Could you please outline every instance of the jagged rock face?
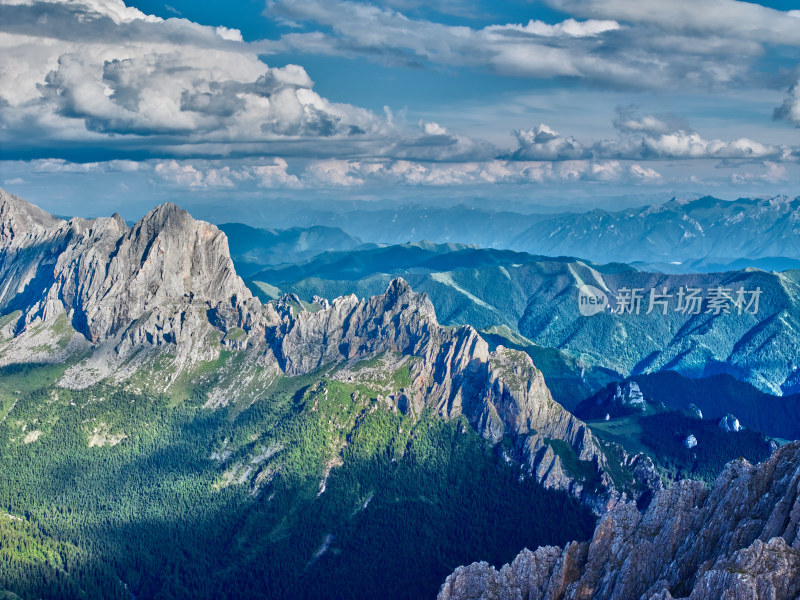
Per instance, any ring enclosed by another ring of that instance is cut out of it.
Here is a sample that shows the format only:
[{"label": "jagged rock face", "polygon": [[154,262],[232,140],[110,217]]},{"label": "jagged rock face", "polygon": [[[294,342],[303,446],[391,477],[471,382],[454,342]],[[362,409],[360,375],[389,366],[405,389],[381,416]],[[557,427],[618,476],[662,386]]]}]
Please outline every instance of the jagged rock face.
[{"label": "jagged rock face", "polygon": [[[611,480],[603,471],[606,461],[603,451],[586,425],[554,401],[541,372],[535,367],[527,353],[501,347],[490,353],[486,342],[469,326],[435,332],[421,360],[413,369],[411,389],[404,390],[413,407],[430,406],[447,419],[463,414],[483,437],[495,445],[508,435],[515,443],[517,458],[538,481],[547,487],[564,490],[582,498],[600,514],[622,497]],[[592,462],[600,475],[603,486],[597,495],[590,498],[583,494],[583,487],[565,468],[561,459],[549,444],[552,439],[567,442],[578,459]]]},{"label": "jagged rock face", "polygon": [[301,305],[298,298],[289,296],[276,304],[282,322],[266,329],[267,354],[274,357],[283,372],[289,375],[301,375],[332,363],[352,362],[383,352],[397,352],[422,358],[412,366],[412,385],[402,391],[402,408],[418,413],[427,405],[447,419],[463,414],[484,437],[495,444],[508,434],[517,440],[523,448],[522,457],[543,484],[569,490],[573,482],[551,450],[544,461],[541,451],[547,447],[546,439],[567,441],[580,459],[604,464],[604,456],[587,426],[554,401],[540,372],[526,353],[501,347],[490,353],[486,342],[470,325],[446,330],[438,325],[432,304],[426,295],[413,292],[406,282],[398,278],[391,282],[385,294],[360,301],[354,296],[340,297],[328,305],[320,302],[316,312],[295,309]]},{"label": "jagged rock face", "polygon": [[[113,337],[135,321],[172,303],[189,304],[196,301],[214,304],[236,298],[244,302],[252,296],[235,273],[228,251],[225,235],[212,225],[192,219],[187,212],[170,203],[158,207],[129,229],[119,216],[88,221],[77,218],[68,222],[54,218],[20,199],[0,190],[0,253],[0,278],[3,282],[0,307],[4,311],[19,309],[23,314],[23,329],[38,321],[46,321],[66,310],[74,327],[94,343]],[[152,332],[155,336],[162,329],[156,323]]]},{"label": "jagged rock face", "polygon": [[415,399],[414,406],[421,406],[427,403],[434,405],[439,413],[449,418],[462,414],[472,415],[475,419],[482,411],[478,397],[487,384],[487,371],[489,356],[488,344],[470,326],[464,326],[451,330],[439,330],[436,343],[428,346],[425,350],[422,363],[418,365],[413,373],[414,389],[409,391]]},{"label": "jagged rock face", "polygon": [[407,283],[401,279],[393,280],[384,295],[360,301],[353,295],[336,299],[328,307],[316,312],[303,311],[290,321],[290,325],[276,344],[276,355],[287,375],[297,375],[307,373],[327,363],[346,361],[382,352],[393,351],[409,354],[419,354],[423,346],[430,341],[432,332],[439,329],[432,304],[426,295],[413,293]]},{"label": "jagged rock face", "polygon": [[65,222],[55,218],[18,198],[0,190],[0,280],[2,284],[0,291],[0,305],[3,309],[14,310],[25,305],[34,305],[42,302],[46,292],[46,287],[40,280],[48,277],[52,278],[52,271],[58,256],[65,246],[68,229]]},{"label": "jagged rock face", "polygon": [[483,562],[456,569],[443,585],[438,600],[485,599],[628,599],[635,598],[667,600],[674,598],[709,600],[717,598],[791,600],[800,596],[800,441],[777,450],[767,462],[754,466],[741,459],[730,463],[709,490],[700,482],[682,481],[668,490],[658,491],[643,514],[630,504],[619,504],[602,518],[590,543],[572,543],[561,549],[551,547],[522,551],[512,563],[497,570]]},{"label": "jagged rock face", "polygon": [[179,299],[189,303],[197,299],[203,302],[218,303],[234,297],[245,302],[251,294],[236,275],[228,253],[226,236],[214,226],[191,218],[188,213],[171,204],[165,204],[152,211],[118,239],[110,255],[98,257],[99,261],[107,261],[106,277],[99,281],[90,280],[89,286],[76,286],[73,291],[80,307],[89,307],[85,314],[87,328],[93,338],[101,338],[115,332],[150,309]]},{"label": "jagged rock face", "polygon": [[[565,470],[561,458],[549,444],[547,440],[559,440],[569,443],[579,460],[593,461],[597,468],[605,467],[605,456],[586,425],[554,401],[541,373],[533,364],[529,356],[523,352],[499,347],[488,360],[488,385],[481,399],[487,408],[494,407],[507,432],[523,439],[524,459],[530,469],[545,486],[570,491],[579,497],[582,490]],[[609,479],[603,479],[608,490],[614,489]]]},{"label": "jagged rock face", "polygon": [[[504,422],[509,424],[512,431],[518,434],[539,434],[558,429],[562,435],[554,436],[564,440],[577,447],[583,447],[587,431],[586,425],[577,420],[555,403],[545,383],[543,375],[533,364],[529,356],[523,352],[500,347],[491,357],[488,366],[489,387],[485,395],[486,400],[496,406]],[[591,451],[586,447],[587,456]]]},{"label": "jagged rock face", "polygon": [[616,391],[614,398],[614,402],[621,406],[625,406],[638,408],[644,411],[645,405],[644,398],[638,384],[634,381],[630,381],[622,386],[618,385]]},{"label": "jagged rock face", "polygon": [[483,436],[496,443],[505,435],[548,437],[565,441],[574,447],[582,459],[589,460],[598,453],[593,438],[586,426],[553,400],[542,375],[526,353],[500,346],[493,352],[488,352],[488,345],[472,327],[465,326],[450,330],[439,330],[436,344],[430,345],[415,373],[416,388],[410,392],[427,399],[445,416],[467,415]]},{"label": "jagged rock face", "polygon": [[[277,304],[283,320],[280,325],[267,331],[271,353],[286,374],[297,375],[310,372],[326,364],[355,361],[378,353],[390,351],[421,357],[412,367],[410,385],[398,396],[398,408],[419,414],[426,405],[447,419],[463,414],[483,437],[494,443],[510,435],[520,448],[519,458],[536,478],[546,486],[572,491],[578,497],[582,491],[546,442],[553,439],[567,442],[581,460],[593,461],[599,470],[605,463],[604,454],[587,426],[554,401],[540,372],[526,353],[501,347],[491,353],[485,340],[469,325],[446,330],[438,325],[432,304],[426,295],[414,293],[405,281],[396,278],[389,286],[385,294],[361,301],[353,296],[339,298],[317,312],[303,311],[296,313],[290,306],[299,306],[299,299],[288,298]],[[604,478],[606,488],[598,505],[602,506],[620,499],[611,481]]]}]

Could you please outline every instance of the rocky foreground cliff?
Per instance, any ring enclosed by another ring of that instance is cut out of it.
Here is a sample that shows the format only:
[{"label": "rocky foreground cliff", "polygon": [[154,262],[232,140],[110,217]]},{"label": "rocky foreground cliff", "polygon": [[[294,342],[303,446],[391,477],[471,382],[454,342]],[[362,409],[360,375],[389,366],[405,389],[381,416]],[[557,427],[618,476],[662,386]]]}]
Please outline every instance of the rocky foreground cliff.
[{"label": "rocky foreground cliff", "polygon": [[729,463],[710,490],[698,482],[686,480],[655,494],[648,508],[641,513],[633,504],[619,504],[601,519],[590,542],[568,544],[565,548],[548,547],[522,551],[513,562],[497,570],[484,562],[461,567],[448,577],[440,592],[439,600],[633,599],[664,600],[686,598],[694,600],[729,599],[755,599],[788,600],[800,597],[800,441],[777,450],[767,462],[753,466],[742,459]]},{"label": "rocky foreground cliff", "polygon": [[[120,217],[61,220],[14,196],[0,190],[0,336],[0,364],[28,362],[65,362],[69,365],[59,385],[78,389],[106,379],[122,384],[136,380],[146,386],[162,385],[164,391],[183,377],[195,377],[211,364],[229,373],[210,391],[207,406],[210,410],[268,386],[279,377],[305,375],[333,365],[346,366],[371,357],[393,353],[417,358],[410,365],[411,384],[388,395],[396,410],[418,414],[427,406],[446,419],[463,414],[490,443],[511,440],[505,456],[547,486],[568,490],[591,503],[599,513],[641,489],[659,485],[647,458],[621,456],[625,464],[614,466],[638,474],[639,480],[614,481],[609,474],[607,452],[586,426],[553,400],[542,375],[525,353],[500,347],[491,353],[485,340],[471,327],[441,328],[427,295],[414,293],[402,278],[392,281],[385,293],[365,300],[350,296],[304,304],[292,297],[261,305],[235,273],[224,234],[212,225],[196,220],[172,203],[159,206],[129,228]],[[221,360],[224,353],[238,357],[235,365]]]}]

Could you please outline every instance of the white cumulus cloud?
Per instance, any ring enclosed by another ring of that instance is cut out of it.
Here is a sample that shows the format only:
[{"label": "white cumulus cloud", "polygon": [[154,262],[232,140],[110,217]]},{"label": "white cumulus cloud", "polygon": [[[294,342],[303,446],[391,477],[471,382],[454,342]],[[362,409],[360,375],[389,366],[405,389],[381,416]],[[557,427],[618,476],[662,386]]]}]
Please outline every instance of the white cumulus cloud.
[{"label": "white cumulus cloud", "polygon": [[[757,159],[794,160],[793,148],[764,143],[744,137],[730,140],[709,139],[692,130],[678,119],[636,114],[632,109],[619,109],[614,124],[620,133],[620,137],[592,142],[582,142],[571,136],[563,136],[543,123],[536,128],[516,130],[517,146],[509,156],[516,160],[566,160],[588,158],[612,160],[701,159]],[[643,172],[636,172],[636,176],[642,176]]]},{"label": "white cumulus cloud", "polygon": [[800,80],[790,88],[790,89],[787,97],[781,105],[774,110],[774,118],[788,121],[800,127]]},{"label": "white cumulus cloud", "polygon": [[136,136],[161,137],[165,143],[261,143],[279,139],[344,139],[383,132],[387,127],[384,120],[359,107],[331,102],[314,92],[312,81],[304,69],[294,64],[274,69],[261,61],[256,50],[243,42],[240,31],[223,27],[204,27],[183,19],[161,19],[147,15],[116,0],[77,0],[68,3],[43,0],[2,1],[4,23],[0,43],[4,58],[0,74],[0,114],[5,125],[0,138],[8,146],[35,135],[41,143],[51,139],[102,140],[112,147],[135,143]]},{"label": "white cumulus cloud", "polygon": [[543,123],[532,129],[519,129],[514,132],[518,145],[512,156],[518,160],[567,160],[587,157],[589,154],[587,149],[573,137],[563,137],[556,131]]}]

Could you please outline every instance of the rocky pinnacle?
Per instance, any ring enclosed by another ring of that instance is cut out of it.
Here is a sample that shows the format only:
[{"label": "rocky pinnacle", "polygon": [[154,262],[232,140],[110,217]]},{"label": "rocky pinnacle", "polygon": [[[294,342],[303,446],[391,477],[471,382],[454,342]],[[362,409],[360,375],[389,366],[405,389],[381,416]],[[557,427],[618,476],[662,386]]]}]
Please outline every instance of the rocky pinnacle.
[{"label": "rocky pinnacle", "polygon": [[743,600],[748,599],[792,600],[800,597],[800,441],[779,448],[766,462],[755,466],[742,459],[729,463],[710,489],[700,482],[685,480],[657,493],[644,513],[629,503],[617,505],[602,517],[590,542],[569,544],[563,548],[549,547],[522,551],[511,563],[498,570],[483,562],[459,568],[447,578],[438,596],[439,600],[586,599],[626,600],[631,599],[666,600],[674,598]]}]

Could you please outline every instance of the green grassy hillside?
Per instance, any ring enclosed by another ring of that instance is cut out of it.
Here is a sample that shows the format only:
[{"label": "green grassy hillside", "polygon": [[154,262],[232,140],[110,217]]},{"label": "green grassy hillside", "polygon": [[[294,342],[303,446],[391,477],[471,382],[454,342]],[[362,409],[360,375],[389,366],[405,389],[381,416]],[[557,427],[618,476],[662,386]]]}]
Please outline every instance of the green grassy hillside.
[{"label": "green grassy hillside", "polygon": [[433,597],[445,575],[458,565],[481,559],[502,565],[522,548],[590,537],[594,518],[566,494],[548,491],[531,481],[519,479],[519,469],[506,464],[461,418],[448,423],[427,414],[414,418],[394,412],[378,396],[407,380],[407,369],[341,381],[331,369],[300,378],[278,380],[254,401],[210,411],[202,408],[209,386],[206,380],[177,401],[174,397],[100,385],[80,391],[54,388],[46,367],[32,367],[27,376],[41,382],[37,389],[19,390],[15,405],[0,425],[0,512],[19,516],[23,521],[0,521],[0,534],[8,541],[0,555],[0,588],[24,598],[256,598],[373,598],[377,588],[384,598]]}]

